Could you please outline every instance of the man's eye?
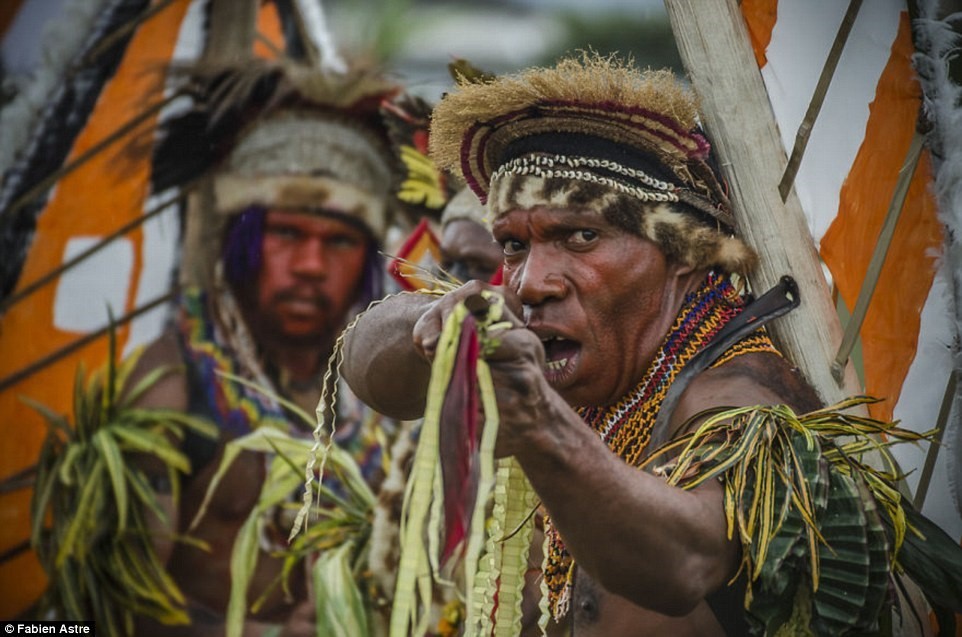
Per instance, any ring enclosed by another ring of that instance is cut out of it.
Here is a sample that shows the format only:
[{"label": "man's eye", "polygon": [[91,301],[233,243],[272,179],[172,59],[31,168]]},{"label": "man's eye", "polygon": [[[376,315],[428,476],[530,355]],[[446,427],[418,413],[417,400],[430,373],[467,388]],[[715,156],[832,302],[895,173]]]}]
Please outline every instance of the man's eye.
[{"label": "man's eye", "polygon": [[267,234],[280,238],[287,239],[294,239],[300,237],[300,232],[298,229],[284,226],[269,226],[266,230]]},{"label": "man's eye", "polygon": [[328,244],[332,247],[351,249],[355,248],[361,244],[361,240],[355,236],[347,235],[341,235],[332,237],[328,240]]},{"label": "man's eye", "polygon": [[523,242],[515,239],[507,239],[502,242],[503,255],[510,256],[517,254],[525,249]]},{"label": "man's eye", "polygon": [[588,229],[580,229],[571,233],[569,237],[569,242],[578,245],[586,245],[598,239],[598,232]]}]

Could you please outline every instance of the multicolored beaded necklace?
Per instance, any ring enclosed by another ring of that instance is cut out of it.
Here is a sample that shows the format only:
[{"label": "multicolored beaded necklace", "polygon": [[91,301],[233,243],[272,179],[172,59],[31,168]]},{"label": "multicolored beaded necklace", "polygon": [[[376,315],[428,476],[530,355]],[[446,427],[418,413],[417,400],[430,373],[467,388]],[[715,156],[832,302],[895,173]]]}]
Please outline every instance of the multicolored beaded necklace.
[{"label": "multicolored beaded necklace", "polygon": [[207,294],[198,288],[190,287],[182,293],[179,306],[178,323],[184,355],[189,360],[195,376],[192,380],[202,388],[207,415],[215,420],[218,426],[234,436],[240,436],[249,433],[259,426],[268,425],[287,430],[288,421],[280,405],[266,393],[222,377],[219,372],[259,381],[265,388],[272,389],[266,382],[244,369],[237,352],[221,328],[214,321],[208,308]]},{"label": "multicolored beaded necklace", "polygon": [[[744,301],[728,277],[711,272],[698,290],[688,295],[679,314],[642,380],[634,389],[616,404],[603,407],[580,408],[578,412],[587,425],[597,432],[611,449],[630,465],[637,466],[647,445],[662,402],[672,382],[692,357],[713,339],[720,329],[744,309]],[[544,579],[548,594],[549,607],[555,620],[559,620],[566,615],[569,609],[574,570],[574,562],[549,517],[545,516],[545,529],[547,548],[544,563]],[[712,366],[718,366],[740,355],[755,352],[779,353],[762,328],[730,347]]]},{"label": "multicolored beaded necklace", "polygon": [[[261,426],[270,426],[303,438],[310,435],[293,423],[295,416],[287,414],[269,392],[276,392],[284,396],[282,379],[270,380],[261,363],[250,355],[241,355],[243,341],[250,340],[245,327],[237,321],[230,329],[224,329],[214,319],[208,294],[195,287],[188,287],[181,295],[178,316],[178,325],[183,353],[191,368],[191,382],[196,384],[202,399],[204,415],[210,418],[231,437],[243,436]],[[337,429],[334,434],[335,441],[355,459],[364,477],[371,483],[379,479],[383,471],[382,438],[392,438],[396,424],[364,405],[342,380],[337,389]],[[236,382],[231,377],[250,379],[266,391]],[[340,487],[338,480],[325,478],[325,484],[337,492]],[[222,294],[218,300],[222,305],[226,299]]]}]

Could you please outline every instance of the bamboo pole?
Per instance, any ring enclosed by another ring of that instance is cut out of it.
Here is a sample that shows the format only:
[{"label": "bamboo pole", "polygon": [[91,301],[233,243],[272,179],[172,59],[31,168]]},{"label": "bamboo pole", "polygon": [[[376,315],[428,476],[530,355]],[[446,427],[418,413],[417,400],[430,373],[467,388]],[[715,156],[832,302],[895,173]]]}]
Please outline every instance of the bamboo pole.
[{"label": "bamboo pole", "polygon": [[736,0],[664,0],[679,51],[702,107],[703,122],[718,155],[729,184],[740,235],[760,254],[760,266],[751,279],[753,289],[761,293],[776,284],[781,276],[789,274],[799,283],[801,307],[772,324],[770,330],[784,353],[794,362],[826,402],[833,403],[846,396],[862,392],[852,364],[847,365],[840,384],[832,377],[831,366],[842,338],[842,331],[808,226],[794,188],[783,202],[778,188],[787,160],[764,84],[753,55],[747,31]]},{"label": "bamboo pole", "polygon": [[258,3],[254,0],[212,0],[209,35],[202,60],[207,63],[222,64],[240,63],[251,58],[253,54],[252,49],[255,37]]}]

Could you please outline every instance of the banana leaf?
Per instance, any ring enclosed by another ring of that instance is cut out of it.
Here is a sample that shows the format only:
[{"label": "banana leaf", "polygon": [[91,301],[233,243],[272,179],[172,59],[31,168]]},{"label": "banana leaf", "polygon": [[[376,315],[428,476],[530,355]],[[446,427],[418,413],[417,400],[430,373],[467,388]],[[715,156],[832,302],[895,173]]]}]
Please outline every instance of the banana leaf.
[{"label": "banana leaf", "polygon": [[[120,363],[115,363],[116,345],[111,339],[110,356],[105,366],[88,375],[79,364],[75,380],[72,420],[25,398],[46,420],[49,428],[41,449],[31,507],[31,542],[50,581],[38,611],[46,616],[93,619],[109,635],[132,635],[136,612],[170,624],[188,623],[184,598],[155,554],[146,515],[153,514],[164,520],[163,510],[143,473],[132,459],[131,454],[150,454],[163,461],[176,486],[181,471],[190,471],[188,459],[174,446],[186,427],[211,436],[217,431],[211,423],[165,410],[136,409],[127,386],[139,357],[139,350]],[[169,370],[159,370],[147,374],[136,386],[135,397],[144,393]]]}]

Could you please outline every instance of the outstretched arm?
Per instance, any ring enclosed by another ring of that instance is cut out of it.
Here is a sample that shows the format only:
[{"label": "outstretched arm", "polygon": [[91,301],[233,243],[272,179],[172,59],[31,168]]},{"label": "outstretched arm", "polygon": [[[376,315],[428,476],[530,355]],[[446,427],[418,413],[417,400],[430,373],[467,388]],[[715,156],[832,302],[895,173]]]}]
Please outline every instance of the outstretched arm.
[{"label": "outstretched arm", "polygon": [[358,397],[376,411],[395,419],[415,419],[423,414],[428,383],[430,376],[430,363],[415,347],[412,335],[415,324],[422,315],[439,297],[415,293],[403,293],[385,299],[364,313],[353,328],[345,336],[343,361],[340,373]]},{"label": "outstretched arm", "polygon": [[516,456],[578,564],[604,588],[650,610],[677,617],[691,612],[707,595],[727,582],[737,565],[737,545],[727,539],[721,484],[713,481],[689,492],[668,485],[660,478],[623,463],[547,383],[543,376],[541,344],[533,333],[517,327],[501,336],[502,345],[489,360],[494,377],[500,410],[499,453]]},{"label": "outstretched arm", "polygon": [[423,415],[434,352],[444,319],[458,302],[483,290],[497,290],[501,289],[476,281],[472,281],[442,296],[417,293],[402,293],[385,299],[364,313],[345,337],[341,374],[358,397],[375,410],[387,416],[401,420],[418,418]]},{"label": "outstretched arm", "polygon": [[[509,312],[513,328],[499,335],[501,345],[489,359],[500,411],[498,455],[516,455],[578,563],[605,588],[644,607],[670,615],[684,615],[731,576],[737,562],[737,546],[727,540],[721,487],[716,482],[690,492],[666,485],[662,479],[624,464],[580,418],[575,411],[548,384],[543,373],[544,355],[540,340]],[[422,414],[430,371],[429,364],[443,321],[457,302],[487,287],[473,282],[441,298],[412,294],[398,295],[367,312],[346,340],[343,374],[359,397],[376,409],[397,417],[410,417]]]}]

